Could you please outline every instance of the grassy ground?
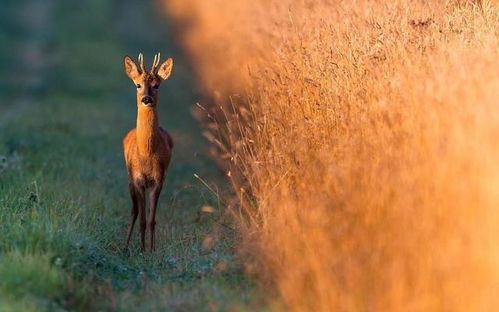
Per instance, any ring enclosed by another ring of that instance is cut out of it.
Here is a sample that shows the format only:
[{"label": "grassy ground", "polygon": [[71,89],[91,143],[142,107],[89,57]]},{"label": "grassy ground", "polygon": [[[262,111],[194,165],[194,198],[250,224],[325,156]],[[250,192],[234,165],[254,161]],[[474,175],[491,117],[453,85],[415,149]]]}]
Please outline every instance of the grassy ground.
[{"label": "grassy ground", "polygon": [[[251,282],[242,275],[231,252],[235,238],[217,196],[192,175],[197,174],[216,190],[223,192],[224,183],[214,165],[205,155],[206,145],[188,109],[195,101],[187,72],[171,43],[151,5],[131,1],[4,0],[0,12],[0,227],[0,311],[107,310],[141,311],[158,310],[225,310],[231,308],[244,309],[253,293]],[[161,125],[171,131],[176,142],[175,154],[158,209],[158,252],[139,254],[137,231],[130,253],[122,250],[130,211],[130,205],[120,139],[135,124],[134,88],[122,71],[122,56],[127,53],[135,56],[140,48],[148,59],[159,50],[163,56],[173,55],[176,62],[172,78],[162,86],[160,105]],[[215,207],[215,213],[200,213],[203,204]]]}]

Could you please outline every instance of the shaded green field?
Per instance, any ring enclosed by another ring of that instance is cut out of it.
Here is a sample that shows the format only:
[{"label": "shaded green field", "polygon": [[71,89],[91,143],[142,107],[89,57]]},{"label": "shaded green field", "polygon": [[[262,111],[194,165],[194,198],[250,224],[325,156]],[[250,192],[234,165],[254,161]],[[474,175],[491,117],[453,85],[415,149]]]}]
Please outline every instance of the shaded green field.
[{"label": "shaded green field", "polygon": [[[216,193],[224,193],[225,182],[206,153],[207,146],[188,110],[196,101],[186,68],[172,45],[164,24],[160,23],[151,4],[128,0],[124,1],[4,0],[0,7],[0,311],[114,310],[127,311],[172,310],[176,311],[246,309],[254,310],[255,293],[251,283],[242,273],[232,252],[236,235]],[[122,58],[125,53],[135,57],[140,48],[148,61],[158,51],[175,58],[174,74],[160,89],[160,124],[171,132],[176,142],[172,164],[158,207],[157,253],[139,254],[137,230],[129,253],[123,250],[126,227],[129,220],[130,205],[121,144],[122,137],[135,123],[136,112],[134,88],[123,73]],[[215,207],[215,213],[200,213],[203,204]],[[201,176],[216,192],[209,190],[193,174]]]}]

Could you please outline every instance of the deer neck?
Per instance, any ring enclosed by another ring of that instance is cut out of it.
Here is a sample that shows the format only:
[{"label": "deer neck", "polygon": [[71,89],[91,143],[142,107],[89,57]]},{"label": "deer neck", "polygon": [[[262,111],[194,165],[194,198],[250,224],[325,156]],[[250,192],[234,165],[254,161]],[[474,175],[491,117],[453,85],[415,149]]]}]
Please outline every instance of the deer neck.
[{"label": "deer neck", "polygon": [[156,107],[143,107],[141,103],[139,105],[137,117],[136,134],[139,155],[146,156],[151,154],[155,149],[156,144],[155,143],[158,139],[160,135],[159,131],[158,116],[156,109]]}]

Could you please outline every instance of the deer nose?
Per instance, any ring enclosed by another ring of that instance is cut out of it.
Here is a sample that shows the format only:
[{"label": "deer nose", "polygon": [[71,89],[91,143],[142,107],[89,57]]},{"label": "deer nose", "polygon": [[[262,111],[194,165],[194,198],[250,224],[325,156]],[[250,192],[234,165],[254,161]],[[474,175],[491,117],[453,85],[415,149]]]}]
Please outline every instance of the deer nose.
[{"label": "deer nose", "polygon": [[142,101],[142,103],[146,104],[150,104],[154,101],[153,100],[151,96],[144,96],[141,101]]}]

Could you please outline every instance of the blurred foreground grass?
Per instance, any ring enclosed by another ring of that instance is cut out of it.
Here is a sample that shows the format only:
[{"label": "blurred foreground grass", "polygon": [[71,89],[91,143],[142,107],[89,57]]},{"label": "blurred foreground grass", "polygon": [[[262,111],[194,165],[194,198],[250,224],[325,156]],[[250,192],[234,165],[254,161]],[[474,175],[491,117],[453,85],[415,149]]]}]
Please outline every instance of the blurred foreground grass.
[{"label": "blurred foreground grass", "polygon": [[[129,1],[24,1],[6,0],[1,3],[0,19],[0,311],[109,310],[225,310],[229,308],[244,309],[253,293],[251,283],[241,273],[231,252],[234,244],[234,234],[216,196],[192,176],[196,173],[217,189],[223,182],[211,161],[203,154],[206,146],[188,110],[195,100],[188,78],[188,74],[172,47],[164,44],[171,41],[163,31],[166,26],[156,21],[151,5]],[[122,59],[124,52],[135,56],[140,48],[148,58],[156,52],[177,57],[173,77],[162,86],[160,105],[161,124],[171,131],[176,141],[175,155],[160,202],[158,217],[158,252],[139,255],[136,236],[130,253],[122,250],[130,209],[125,170],[122,158],[121,138],[135,124],[134,88],[122,72]],[[203,215],[200,211],[202,205],[215,206],[215,214]],[[203,239],[217,243],[205,245],[203,249]]]}]

